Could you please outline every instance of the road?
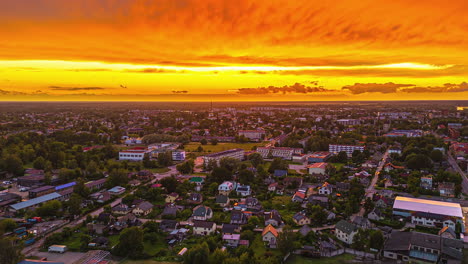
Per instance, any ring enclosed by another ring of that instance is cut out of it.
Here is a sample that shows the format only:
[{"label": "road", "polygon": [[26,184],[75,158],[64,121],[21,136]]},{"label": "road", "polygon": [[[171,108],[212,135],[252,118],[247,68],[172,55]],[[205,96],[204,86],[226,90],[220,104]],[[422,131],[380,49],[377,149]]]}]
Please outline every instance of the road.
[{"label": "road", "polygon": [[454,170],[460,174],[462,178],[462,190],[463,194],[468,194],[468,179],[466,175],[461,169],[456,162],[456,161],[449,152],[447,155],[447,159],[450,164]]},{"label": "road", "polygon": [[[46,235],[40,239],[30,246],[26,247],[22,250],[22,254],[26,256],[37,255],[46,238],[47,237],[54,233],[63,231],[64,227],[74,227],[84,222],[89,214],[94,217],[98,216],[98,215],[104,211],[104,206],[103,206],[87,214],[82,216],[75,220],[68,223],[54,231]],[[149,184],[152,184],[161,179],[172,175],[177,173],[176,166],[168,166],[169,171],[162,173],[156,174],[154,178]],[[115,206],[121,203],[123,197],[120,197],[110,203],[111,207]],[[133,191],[129,193],[129,194],[133,194]]]},{"label": "road", "polygon": [[[372,198],[375,191],[375,186],[377,183],[380,174],[387,161],[388,155],[388,148],[387,150],[384,154],[377,168],[373,178],[371,182],[368,187],[367,187],[365,196],[363,200],[364,203],[367,198]],[[364,206],[361,206],[360,211],[356,214],[359,216],[363,217],[365,213],[365,209]]]}]

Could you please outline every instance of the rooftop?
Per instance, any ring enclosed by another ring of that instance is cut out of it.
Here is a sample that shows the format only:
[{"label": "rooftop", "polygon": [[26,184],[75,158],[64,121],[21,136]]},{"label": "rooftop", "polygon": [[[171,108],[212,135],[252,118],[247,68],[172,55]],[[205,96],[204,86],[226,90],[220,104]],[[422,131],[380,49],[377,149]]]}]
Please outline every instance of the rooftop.
[{"label": "rooftop", "polygon": [[395,200],[394,204],[393,209],[396,209],[412,211],[424,212],[443,215],[456,217],[463,218],[462,210],[460,204],[438,201],[422,199],[413,198],[398,196]]},{"label": "rooftop", "polygon": [[57,199],[62,196],[58,193],[54,192],[40,197],[38,197],[27,201],[21,202],[10,206],[14,209],[17,210],[19,210],[24,209],[41,203],[46,202],[50,200]]}]

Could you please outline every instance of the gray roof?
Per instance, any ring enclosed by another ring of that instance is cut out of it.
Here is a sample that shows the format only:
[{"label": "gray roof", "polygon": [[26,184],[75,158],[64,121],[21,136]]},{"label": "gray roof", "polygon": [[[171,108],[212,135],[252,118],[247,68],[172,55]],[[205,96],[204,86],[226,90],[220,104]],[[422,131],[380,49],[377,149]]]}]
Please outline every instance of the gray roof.
[{"label": "gray roof", "polygon": [[23,209],[40,204],[51,200],[60,198],[62,196],[59,194],[59,193],[55,192],[42,196],[26,201],[9,206],[15,210],[19,210]]},{"label": "gray roof", "polygon": [[357,230],[358,229],[355,225],[344,220],[342,220],[338,222],[335,227],[336,229],[340,230],[345,233],[350,234]]},{"label": "gray roof", "polygon": [[194,221],[194,227],[208,228],[212,228],[215,223],[214,222],[200,221]]},{"label": "gray roof", "polygon": [[411,232],[407,232],[395,231],[390,234],[390,236],[387,241],[386,241],[384,246],[384,250],[393,251],[409,250],[410,248],[410,241],[412,234]]},{"label": "gray roof", "polygon": [[154,207],[153,204],[150,203],[146,201],[145,201],[141,203],[136,207],[139,208],[144,211],[146,211],[152,209]]},{"label": "gray roof", "polygon": [[199,206],[194,209],[193,215],[196,216],[205,217],[207,215],[211,214],[211,208],[201,205],[203,206]]},{"label": "gray roof", "polygon": [[216,203],[227,203],[228,199],[228,196],[223,195],[219,195],[217,196],[216,197]]}]

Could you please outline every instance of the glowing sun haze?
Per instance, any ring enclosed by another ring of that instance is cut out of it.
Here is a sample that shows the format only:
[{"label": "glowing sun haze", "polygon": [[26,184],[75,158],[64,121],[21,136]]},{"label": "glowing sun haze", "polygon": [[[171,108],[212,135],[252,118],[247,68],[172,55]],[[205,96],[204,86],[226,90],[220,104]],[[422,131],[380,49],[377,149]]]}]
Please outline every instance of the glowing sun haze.
[{"label": "glowing sun haze", "polygon": [[190,0],[69,0],[0,0],[0,100],[250,100],[404,100],[427,99],[468,99],[468,48],[468,0],[388,1],[364,0],[333,1],[299,0],[294,1]]}]

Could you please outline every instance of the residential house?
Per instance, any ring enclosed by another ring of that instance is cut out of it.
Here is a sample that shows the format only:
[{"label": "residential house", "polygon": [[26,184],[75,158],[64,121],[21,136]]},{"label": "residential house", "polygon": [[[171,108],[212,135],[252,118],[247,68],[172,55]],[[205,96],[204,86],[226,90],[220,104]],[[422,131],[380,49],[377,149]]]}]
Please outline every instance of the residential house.
[{"label": "residential house", "polygon": [[282,220],[280,215],[278,211],[274,210],[269,211],[271,212],[265,212],[264,215],[264,222],[265,226],[270,225],[274,226],[276,227],[281,225],[282,224]]},{"label": "residential house", "polygon": [[168,203],[175,203],[175,201],[179,198],[179,194],[178,194],[174,192],[173,192],[169,194],[168,194],[165,199],[165,202]]},{"label": "residential house", "polygon": [[296,191],[292,198],[293,203],[294,202],[298,202],[302,203],[304,201],[306,196],[305,192],[297,191]]},{"label": "residential house", "polygon": [[455,184],[452,182],[442,182],[438,184],[438,191],[439,189],[440,196],[447,197],[455,197]]},{"label": "residential house", "polygon": [[104,191],[102,192],[98,192],[90,195],[90,198],[95,201],[99,203],[104,203],[111,199],[111,195],[108,191]]},{"label": "residential house", "polygon": [[333,190],[333,186],[331,185],[327,182],[326,182],[320,187],[319,188],[318,193],[321,195],[328,195],[332,194]]},{"label": "residential house", "polygon": [[308,197],[308,202],[314,205],[319,205],[325,208],[328,208],[329,206],[329,198],[326,196],[324,196],[312,195]]},{"label": "residential house", "polygon": [[296,188],[300,187],[303,183],[303,178],[299,177],[287,177],[283,179],[283,185],[287,187],[288,188]]},{"label": "residential house", "polygon": [[269,192],[275,192],[277,187],[278,187],[278,182],[274,182],[274,183],[269,184],[268,189]]},{"label": "residential house", "polygon": [[438,233],[439,236],[452,239],[457,239],[457,236],[455,232],[451,227],[446,226],[442,228]]},{"label": "residential house", "polygon": [[203,202],[203,198],[202,194],[198,193],[190,193],[189,198],[187,200],[188,203],[195,204],[199,204]]},{"label": "residential house", "polygon": [[191,177],[189,181],[190,183],[194,183],[195,185],[195,189],[196,191],[200,191],[202,187],[204,182],[204,178],[202,177]]},{"label": "residential house", "polygon": [[222,239],[226,245],[226,246],[231,247],[237,247],[239,245],[240,239],[240,234],[224,234],[222,238]]},{"label": "residential house", "polygon": [[279,235],[277,230],[271,225],[267,225],[264,229],[262,233],[262,241],[267,242],[269,247],[272,248],[276,248],[276,244],[278,236]]},{"label": "residential house", "polygon": [[176,217],[178,212],[180,211],[178,206],[171,204],[167,204],[164,208],[162,214],[160,215],[165,216]]},{"label": "residential house", "polygon": [[379,208],[375,208],[368,214],[367,218],[373,220],[377,220],[375,221],[382,220],[384,218],[382,213]]},{"label": "residential house", "polygon": [[228,196],[224,195],[217,195],[215,199],[215,203],[220,205],[221,207],[225,207],[229,205],[230,204],[230,200]]},{"label": "residential house", "polygon": [[236,182],[226,181],[224,182],[218,186],[218,191],[220,195],[224,195],[229,196],[230,193],[237,187],[237,183]]},{"label": "residential house", "polygon": [[242,196],[245,197],[251,195],[251,189],[249,185],[238,185],[236,189],[237,194]]},{"label": "residential house", "polygon": [[125,215],[131,211],[131,208],[128,206],[122,203],[117,205],[113,207],[112,206],[111,212],[114,214],[121,215]]},{"label": "residential house", "polygon": [[428,190],[432,189],[433,185],[433,181],[432,176],[428,175],[429,176],[425,176],[421,177],[420,186],[422,188]]},{"label": "residential house", "polygon": [[248,220],[246,216],[242,211],[234,210],[232,211],[231,212],[231,218],[230,222],[231,224],[235,224],[242,225],[247,224]]},{"label": "residential house", "polygon": [[341,241],[349,245],[353,243],[354,236],[358,233],[358,228],[353,224],[344,220],[340,220],[335,226],[335,236]]},{"label": "residential house", "polygon": [[231,234],[240,233],[241,229],[240,225],[234,224],[229,224],[223,223],[222,228],[222,233],[223,235],[227,234]]},{"label": "residential house", "polygon": [[297,212],[293,217],[293,221],[298,225],[302,226],[303,225],[307,225],[311,223],[311,219],[310,218],[306,216],[304,212]]},{"label": "residential house", "polygon": [[210,235],[215,233],[216,231],[216,223],[212,222],[202,221],[194,221],[193,230],[193,234],[196,235]]},{"label": "residential house", "polygon": [[213,214],[213,212],[211,208],[203,205],[197,205],[193,210],[193,216],[194,220],[198,220],[205,221],[212,218]]},{"label": "residential house", "polygon": [[326,170],[328,163],[324,162],[319,162],[307,166],[309,175],[310,174],[319,174],[323,175],[326,174]]},{"label": "residential house", "polygon": [[112,195],[113,195],[117,196],[122,194],[127,190],[124,187],[118,186],[116,186],[112,188],[107,191]]},{"label": "residential house", "polygon": [[176,220],[163,219],[159,225],[159,228],[164,232],[170,232],[178,228],[179,224]]},{"label": "residential house", "polygon": [[383,167],[384,171],[388,172],[393,170],[396,169],[403,169],[406,167],[402,166],[397,166],[391,163],[388,163]]},{"label": "residential house", "polygon": [[355,215],[351,217],[351,221],[356,227],[360,228],[367,229],[371,227],[371,225],[370,221],[366,218],[361,216]]},{"label": "residential house", "polygon": [[144,201],[136,206],[132,211],[136,216],[146,216],[150,213],[152,212],[154,206],[150,202]]}]

